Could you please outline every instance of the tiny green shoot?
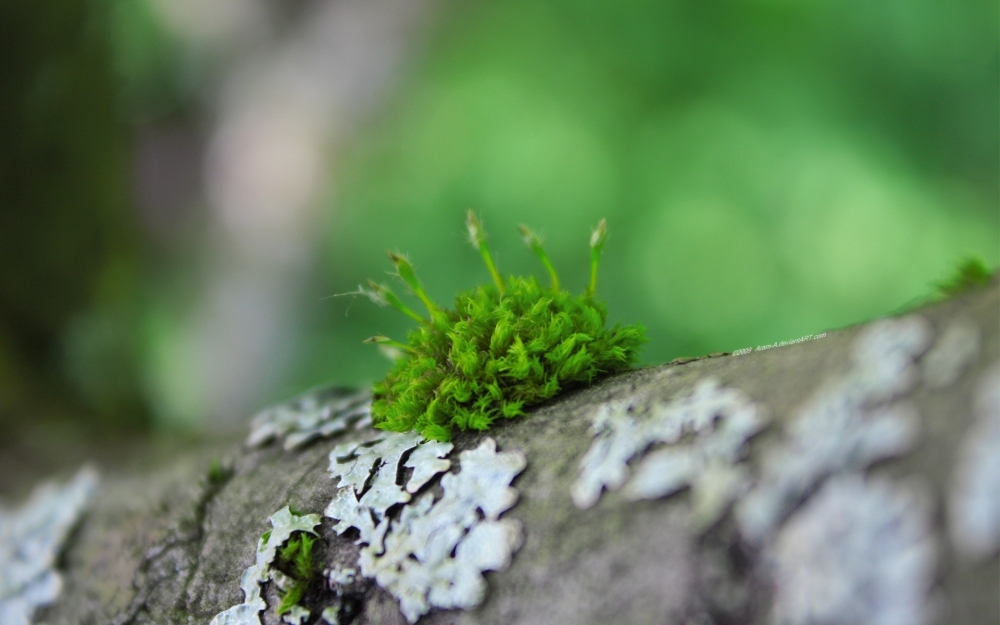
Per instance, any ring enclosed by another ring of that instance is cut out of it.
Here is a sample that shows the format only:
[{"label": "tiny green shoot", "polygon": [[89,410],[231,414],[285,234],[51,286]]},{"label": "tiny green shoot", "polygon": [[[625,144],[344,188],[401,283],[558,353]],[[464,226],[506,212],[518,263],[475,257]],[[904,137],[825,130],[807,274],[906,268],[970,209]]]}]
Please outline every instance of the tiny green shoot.
[{"label": "tiny green shoot", "polygon": [[213,459],[210,464],[207,476],[208,484],[215,487],[221,486],[231,478],[234,473],[232,467],[226,466],[218,460]]},{"label": "tiny green shoot", "polygon": [[951,297],[972,288],[986,285],[994,275],[995,271],[991,271],[981,259],[971,256],[964,259],[947,278],[934,283],[939,294],[945,297]]},{"label": "tiny green shoot", "polygon": [[282,615],[288,612],[299,603],[317,576],[317,567],[314,560],[313,547],[317,539],[304,532],[295,532],[278,552],[278,566],[288,577],[292,584],[281,593],[281,602],[277,609],[277,615]]}]

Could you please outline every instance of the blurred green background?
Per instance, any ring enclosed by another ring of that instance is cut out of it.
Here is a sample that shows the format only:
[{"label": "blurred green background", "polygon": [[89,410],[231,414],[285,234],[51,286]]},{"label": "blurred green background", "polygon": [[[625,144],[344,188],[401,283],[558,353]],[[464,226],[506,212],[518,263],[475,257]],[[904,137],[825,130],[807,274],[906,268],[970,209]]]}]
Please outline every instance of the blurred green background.
[{"label": "blurred green background", "polygon": [[586,1],[390,3],[238,0],[207,4],[164,0],[13,0],[0,6],[0,417],[10,431],[64,434],[233,426],[255,408],[321,383],[359,384],[383,376],[389,363],[361,340],[376,333],[405,337],[407,318],[345,293],[389,270],[385,249],[408,252],[431,295],[441,302],[489,278],[464,234],[463,213],[470,206],[482,216],[503,272],[544,274],[516,232],[522,222],[541,232],[567,287],[584,288],[589,230],[604,216],[611,227],[598,287],[613,320],[647,325],[646,363],[797,338],[884,314],[914,300],[970,253],[995,266],[1000,255],[1000,15],[996,1]]}]

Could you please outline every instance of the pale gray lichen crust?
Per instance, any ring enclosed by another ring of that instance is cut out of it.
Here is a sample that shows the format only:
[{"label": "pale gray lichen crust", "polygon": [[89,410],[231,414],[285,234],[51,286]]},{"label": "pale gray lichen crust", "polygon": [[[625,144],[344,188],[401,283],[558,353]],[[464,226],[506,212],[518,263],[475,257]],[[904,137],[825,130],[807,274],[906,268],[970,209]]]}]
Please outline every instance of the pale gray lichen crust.
[{"label": "pale gray lichen crust", "polygon": [[775,593],[771,621],[776,625],[917,625],[928,622],[933,613],[927,598],[934,581],[937,548],[933,534],[929,497],[916,485],[895,485],[886,480],[866,480],[859,475],[845,475],[830,479],[809,501],[792,515],[780,530],[767,554],[775,569]]},{"label": "pale gray lichen crust", "polygon": [[[411,478],[405,489],[396,483],[402,457],[419,446],[432,445],[431,451],[440,456],[448,455],[453,446],[449,443],[423,443],[420,434],[412,433],[393,433],[366,443],[353,442],[337,446],[329,454],[329,471],[340,487],[324,512],[325,516],[337,520],[334,530],[339,534],[354,526],[360,533],[359,542],[381,545],[381,538],[388,526],[385,513],[394,505],[409,502],[418,482],[429,480],[422,471],[416,482]],[[450,461],[440,460],[431,464],[442,471],[450,469]]]},{"label": "pale gray lichen crust", "polygon": [[[580,463],[580,475],[571,488],[571,496],[576,506],[584,510],[596,504],[603,489],[616,490],[625,485],[624,493],[628,499],[651,499],[671,495],[690,485],[692,492],[692,522],[698,528],[710,526],[749,484],[749,472],[740,464],[748,452],[748,441],[767,424],[759,408],[739,389],[722,387],[715,378],[706,378],[697,383],[693,390],[664,403],[654,403],[643,410],[629,402],[613,402],[600,406],[590,430],[595,439]],[[667,445],[645,455],[633,475],[627,463],[651,446],[658,443]]]},{"label": "pale gray lichen crust", "polygon": [[256,415],[251,422],[251,432],[246,442],[248,446],[259,447],[277,438],[283,439],[283,445],[286,450],[296,449],[316,439],[334,436],[351,430],[368,427],[371,423],[371,393],[369,389],[351,390],[334,387],[306,393],[290,401],[267,408]]},{"label": "pale gray lichen crust", "polygon": [[828,382],[806,403],[788,427],[781,447],[769,455],[760,480],[735,509],[742,536],[753,545],[764,542],[791,511],[829,475],[863,469],[879,460],[904,454],[914,448],[919,436],[919,419],[913,407],[905,402],[889,402],[911,390],[918,380],[918,371],[912,361],[927,349],[932,334],[928,322],[919,316],[878,321],[865,328],[854,341],[850,368],[846,374]]},{"label": "pale gray lichen crust", "polygon": [[290,625],[303,625],[304,621],[310,617],[310,611],[298,605],[290,607],[289,611],[282,616],[282,621]]},{"label": "pale gray lichen crust", "polygon": [[[372,579],[399,599],[401,612],[412,623],[434,607],[446,609],[475,607],[484,599],[486,586],[483,571],[505,569],[522,540],[521,523],[498,517],[516,503],[518,494],[509,484],[527,466],[525,456],[517,451],[497,452],[495,441],[487,436],[477,448],[459,454],[461,469],[458,474],[448,473],[441,480],[442,496],[437,502],[429,491],[409,505],[404,506],[397,521],[386,516],[389,508],[396,503],[408,503],[411,493],[415,493],[435,474],[451,467],[448,460],[439,460],[453,448],[450,443],[421,442],[419,434],[391,434],[373,443],[340,445],[330,453],[330,471],[341,487],[324,514],[339,522],[334,528],[339,534],[354,526],[359,532],[359,542],[364,544],[359,559],[360,573]],[[404,490],[395,482],[402,456],[412,449],[407,464],[415,469]],[[370,482],[367,491],[360,490]]]},{"label": "pale gray lichen crust", "polygon": [[0,623],[7,625],[27,625],[32,622],[36,610],[55,601],[62,589],[62,578],[55,569],[56,560],[70,531],[76,524],[96,491],[98,480],[97,471],[85,467],[68,483],[61,486],[50,482],[37,487],[26,503],[15,509],[0,507]]},{"label": "pale gray lichen crust", "polygon": [[[269,520],[272,526],[270,533],[261,538],[258,543],[255,563],[246,569],[242,575],[240,585],[245,595],[244,603],[232,607],[218,614],[211,620],[210,625],[261,625],[259,614],[267,607],[261,593],[261,584],[274,579],[280,584],[281,573],[271,567],[280,546],[288,540],[294,532],[298,531],[316,535],[315,528],[320,522],[319,514],[296,515],[286,506],[273,514]],[[290,618],[301,622],[303,610],[292,611]]]},{"label": "pale gray lichen crust", "polygon": [[963,557],[973,560],[984,559],[996,553],[1000,547],[1000,363],[994,363],[983,375],[978,384],[974,401],[974,421],[964,437],[959,450],[959,458],[952,479],[948,503],[949,530],[953,544]]},{"label": "pale gray lichen crust", "polygon": [[358,571],[353,568],[332,568],[324,570],[324,576],[327,580],[329,589],[334,592],[336,596],[332,604],[324,607],[321,613],[321,618],[329,625],[340,625],[339,615],[344,605],[343,601],[344,593],[344,589],[355,583]]}]

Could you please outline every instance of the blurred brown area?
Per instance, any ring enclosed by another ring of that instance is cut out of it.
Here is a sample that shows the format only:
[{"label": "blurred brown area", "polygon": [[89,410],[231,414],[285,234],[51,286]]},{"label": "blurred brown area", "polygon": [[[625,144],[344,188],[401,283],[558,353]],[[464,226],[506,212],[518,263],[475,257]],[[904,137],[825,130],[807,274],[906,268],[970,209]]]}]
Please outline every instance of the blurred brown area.
[{"label": "blurred brown area", "polygon": [[87,0],[60,0],[41,4],[19,0],[0,4],[0,170],[0,429],[0,481],[15,472],[43,473],[58,465],[80,462],[88,456],[87,442],[113,433],[140,432],[148,426],[148,413],[140,391],[134,338],[140,240],[127,194],[127,135],[117,116],[115,82],[108,43],[106,15]]}]

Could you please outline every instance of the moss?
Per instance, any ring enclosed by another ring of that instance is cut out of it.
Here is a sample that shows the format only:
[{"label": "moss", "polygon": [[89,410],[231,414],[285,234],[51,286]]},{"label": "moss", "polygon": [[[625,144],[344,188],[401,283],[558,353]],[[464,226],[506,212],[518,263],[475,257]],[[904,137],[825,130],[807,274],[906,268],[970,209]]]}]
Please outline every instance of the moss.
[{"label": "moss", "polygon": [[316,528],[320,523],[319,514],[296,515],[286,506],[270,516],[271,530],[266,531],[258,543],[255,562],[244,571],[240,578],[240,585],[246,595],[243,603],[232,606],[212,618],[211,625],[260,625],[260,620],[258,615],[268,607],[261,594],[261,584],[271,582],[275,584],[281,597],[283,613],[291,612],[291,616],[302,624],[303,615],[308,616],[310,612],[298,604],[300,600],[311,605],[317,604],[322,591],[322,585],[317,583],[319,563],[315,561],[313,545],[317,539]]},{"label": "moss", "polygon": [[219,461],[212,459],[207,475],[207,480],[209,487],[222,487],[233,475],[234,471],[232,467],[225,465]]},{"label": "moss", "polygon": [[962,294],[970,290],[986,286],[997,274],[998,268],[991,269],[983,260],[974,256],[967,256],[951,269],[944,278],[928,283],[928,291],[910,300],[891,312],[892,316],[898,316],[913,312],[932,303],[939,302]]},{"label": "moss", "polygon": [[298,605],[318,576],[318,571],[313,550],[316,538],[304,532],[295,532],[278,552],[277,568],[287,575],[292,583],[281,593],[281,602],[276,611],[277,615],[282,615],[290,611],[294,606]]},{"label": "moss", "polygon": [[981,259],[974,257],[968,257],[958,265],[949,277],[934,284],[940,296],[948,297],[956,295],[972,288],[984,286],[995,276],[996,270],[991,271]]},{"label": "moss", "polygon": [[549,273],[551,286],[543,286],[533,277],[502,276],[497,270],[478,219],[470,210],[467,223],[472,243],[479,250],[494,282],[457,295],[453,310],[437,306],[424,292],[409,261],[399,254],[389,253],[398,275],[427,308],[429,317],[422,317],[403,303],[387,286],[371,282],[371,291],[361,290],[379,304],[389,304],[420,323],[409,335],[407,345],[381,336],[367,340],[398,352],[397,361],[385,379],[373,386],[372,421],[377,428],[394,432],[416,431],[428,439],[448,441],[454,428],[486,430],[496,419],[522,417],[526,408],[552,398],[567,388],[593,383],[598,378],[630,368],[637,360],[639,347],[645,340],[645,329],[640,325],[606,327],[607,308],[596,296],[597,269],[607,230],[603,220],[591,237],[590,283],[582,295],[574,295],[560,287],[557,273],[536,235],[522,225],[523,236]]}]

